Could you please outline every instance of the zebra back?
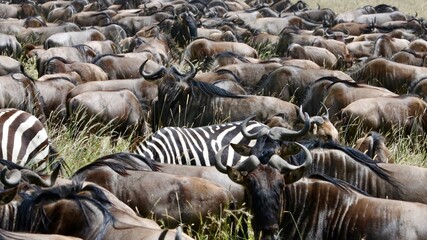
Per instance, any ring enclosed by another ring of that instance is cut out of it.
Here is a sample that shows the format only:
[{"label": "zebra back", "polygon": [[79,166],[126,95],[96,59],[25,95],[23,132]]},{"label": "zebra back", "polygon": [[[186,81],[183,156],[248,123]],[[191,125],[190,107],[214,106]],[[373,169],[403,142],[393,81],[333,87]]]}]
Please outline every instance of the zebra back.
[{"label": "zebra back", "polygon": [[0,109],[0,158],[8,160],[25,167],[38,171],[44,170],[47,166],[46,161],[51,150],[46,129],[40,120],[31,114],[21,110],[11,108],[9,109]]},{"label": "zebra back", "polygon": [[[215,155],[221,147],[231,143],[238,144],[245,144],[251,146],[255,145],[256,140],[249,140],[243,137],[240,128],[241,121],[193,128],[177,127],[166,127],[158,130],[145,140],[137,144],[136,149],[132,152],[162,163],[185,165],[208,166],[214,166],[215,162]],[[235,153],[231,147],[226,148],[223,154],[228,156],[227,161],[227,165],[232,165],[246,158]],[[250,132],[255,132],[266,126],[256,121],[249,121],[246,129]]]}]

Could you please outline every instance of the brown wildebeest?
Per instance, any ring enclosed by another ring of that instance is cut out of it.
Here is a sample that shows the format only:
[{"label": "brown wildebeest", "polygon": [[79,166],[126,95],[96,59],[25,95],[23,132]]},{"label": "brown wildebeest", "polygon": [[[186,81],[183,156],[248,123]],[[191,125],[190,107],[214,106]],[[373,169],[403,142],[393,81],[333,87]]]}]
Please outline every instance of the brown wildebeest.
[{"label": "brown wildebeest", "polygon": [[[7,231],[35,233],[44,233],[65,235],[87,239],[121,239],[125,238],[136,239],[140,238],[147,239],[156,239],[162,236],[166,239],[174,239],[178,237],[185,239],[193,239],[186,235],[173,230],[166,230],[159,229],[158,225],[137,216],[124,210],[118,202],[117,198],[111,197],[112,194],[93,184],[85,184],[81,182],[75,182],[70,184],[62,185],[46,189],[39,189],[20,192],[20,197],[16,196],[10,203],[0,206],[0,211],[3,216],[15,216],[15,224],[10,224],[11,219],[7,218],[3,218],[0,222],[1,228]],[[68,217],[73,215],[73,219]],[[71,222],[63,222],[67,220]]]},{"label": "brown wildebeest", "polygon": [[[423,204],[369,197],[356,188],[342,181],[319,175],[299,180],[312,163],[312,157],[307,148],[303,147],[305,154],[305,162],[299,166],[294,166],[287,163],[275,154],[267,164],[263,164],[254,156],[249,157],[247,163],[226,167],[222,165],[219,153],[216,166],[219,171],[225,173],[234,181],[244,186],[248,194],[247,202],[254,216],[252,223],[256,239],[275,239],[279,237],[283,239],[294,239],[300,237],[307,239],[324,239],[363,238],[375,239],[394,238],[415,239],[427,237],[427,232],[421,219],[427,217],[427,206]],[[364,209],[364,214],[360,215],[360,209]],[[367,224],[373,221],[377,224]],[[344,218],[343,222],[338,220]],[[387,214],[378,214],[380,212]]]},{"label": "brown wildebeest", "polygon": [[144,72],[145,61],[141,68],[141,73],[146,80],[153,80],[162,78],[158,86],[158,99],[153,104],[152,108],[153,112],[152,116],[153,130],[155,130],[160,126],[205,126],[214,123],[214,120],[220,120],[237,121],[242,120],[251,115],[256,115],[258,121],[265,121],[271,116],[278,113],[284,113],[291,129],[298,121],[298,107],[293,104],[273,97],[269,97],[249,95],[234,95],[214,85],[194,80],[196,73],[194,65],[190,64],[191,68],[190,72],[186,74],[181,73],[174,67],[167,69],[163,67],[153,73],[148,74]]},{"label": "brown wildebeest", "polygon": [[156,220],[165,224],[170,228],[176,227],[182,223],[198,229],[201,223],[206,221],[209,214],[218,215],[233,202],[233,198],[230,192],[226,189],[212,182],[202,178],[170,174],[152,170],[154,163],[149,162],[143,163],[140,158],[135,161],[132,157],[125,153],[120,153],[99,158],[91,164],[85,166],[78,170],[72,177],[76,179],[81,179],[98,184],[113,193],[116,197],[124,202],[144,217],[148,217],[153,215]]},{"label": "brown wildebeest", "polygon": [[115,138],[121,136],[134,138],[140,136],[144,136],[147,129],[145,128],[146,112],[143,111],[139,102],[135,95],[130,91],[126,89],[121,90],[111,91],[93,91],[81,93],[71,98],[67,99],[67,114],[70,123],[77,125],[73,128],[82,130],[87,127],[90,133],[98,134],[109,133],[113,135]]},{"label": "brown wildebeest", "polygon": [[342,109],[340,117],[341,123],[347,132],[347,137],[354,137],[357,129],[366,131],[375,130],[373,131],[389,132],[393,130],[401,130],[403,134],[425,134],[427,127],[427,103],[422,100],[419,96],[413,95],[400,95],[402,96],[388,97],[379,97],[360,99],[351,103]]},{"label": "brown wildebeest", "polygon": [[360,138],[356,141],[356,146],[355,148],[362,152],[363,152],[371,158],[376,161],[386,163],[394,163],[394,160],[390,152],[385,143],[385,139],[382,135],[377,132],[373,131],[372,131],[365,135],[364,137]]}]

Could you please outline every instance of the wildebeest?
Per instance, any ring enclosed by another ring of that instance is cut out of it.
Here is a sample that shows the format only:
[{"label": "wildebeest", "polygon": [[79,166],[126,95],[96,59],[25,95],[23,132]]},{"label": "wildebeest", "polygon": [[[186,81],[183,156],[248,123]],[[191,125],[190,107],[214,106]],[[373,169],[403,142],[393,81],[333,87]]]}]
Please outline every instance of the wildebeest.
[{"label": "wildebeest", "polygon": [[147,118],[147,113],[143,111],[139,102],[135,95],[127,89],[122,90],[102,91],[97,91],[83,92],[67,100],[67,115],[70,123],[75,125],[73,127],[75,131],[87,128],[89,133],[101,134],[106,133],[111,134],[116,138],[120,136],[129,137],[133,138],[139,136],[144,136],[146,130],[145,126],[145,122]]},{"label": "wildebeest", "polygon": [[288,48],[286,55],[294,59],[306,59],[310,60],[323,67],[329,69],[334,69],[336,65],[338,60],[336,56],[328,50],[324,48],[320,47],[310,46],[302,46],[296,43],[292,43]]},{"label": "wildebeest", "polygon": [[361,68],[357,69],[350,73],[350,75],[356,82],[360,82],[367,83],[372,85],[384,87],[391,91],[399,94],[403,94],[407,93],[408,88],[411,83],[412,82],[427,76],[427,68],[414,66],[398,63],[388,60],[384,58],[375,58],[365,63]]},{"label": "wildebeest", "polygon": [[[147,54],[145,58],[139,57],[128,57],[121,55],[117,55],[107,54],[105,55],[101,55],[96,57],[92,62],[94,64],[100,67],[108,75],[108,79],[112,80],[115,79],[133,79],[140,78],[141,76],[139,68],[144,61],[152,56],[151,54]],[[157,69],[160,65],[151,60],[147,62],[147,67],[151,69]]]},{"label": "wildebeest", "polygon": [[362,152],[363,152],[371,158],[376,161],[386,163],[394,163],[394,160],[390,152],[385,143],[386,143],[384,136],[383,136],[377,132],[373,131],[372,131],[365,135],[364,137],[360,138],[356,141],[356,146],[355,148]]},{"label": "wildebeest", "polygon": [[102,41],[106,39],[105,37],[99,30],[95,29],[87,29],[89,30],[85,30],[76,32],[64,32],[56,33],[47,38],[44,43],[44,48],[47,49],[54,47],[67,47],[65,46],[71,47],[76,45],[83,44],[88,41]]},{"label": "wildebeest", "polygon": [[44,124],[46,120],[46,117],[43,113],[43,100],[40,98],[37,87],[36,87],[33,79],[26,75],[22,68],[20,73],[14,73],[4,76],[0,76],[0,108],[16,108],[25,111],[34,115]]},{"label": "wildebeest", "polygon": [[409,41],[405,39],[398,39],[390,37],[387,35],[382,35],[375,41],[373,51],[373,56],[380,57],[389,58],[395,53],[408,47],[409,43]]},{"label": "wildebeest", "polygon": [[[157,225],[122,210],[121,206],[117,204],[116,198],[112,198],[106,191],[93,184],[85,184],[81,182],[66,184],[46,189],[38,189],[30,191],[21,191],[19,196],[9,203],[0,207],[1,216],[14,216],[14,221],[8,217],[4,217],[0,223],[2,229],[9,231],[36,233],[44,233],[65,235],[89,239],[117,239],[128,238],[135,239],[139,238],[154,239],[158,238],[162,235],[166,239],[175,239],[175,237],[181,237],[185,239],[193,239],[182,233],[177,236],[177,232],[173,230],[160,230]],[[64,216],[73,216],[73,218],[67,218],[72,222],[66,223]]]},{"label": "wildebeest", "polygon": [[322,77],[313,82],[307,91],[302,106],[309,115],[316,115],[321,109],[322,103],[329,109],[330,119],[334,123],[338,121],[341,109],[358,99],[366,98],[390,96],[398,96],[398,95],[384,88],[363,84],[351,82],[346,80],[342,81],[341,79],[333,77]]},{"label": "wildebeest", "polygon": [[10,57],[6,56],[0,55],[0,76],[9,75],[7,74],[13,73],[17,73],[21,71],[21,63],[18,61]]},{"label": "wildebeest", "polygon": [[410,49],[404,49],[394,54],[389,59],[395,62],[404,64],[418,66],[427,67],[427,61],[426,54],[422,52],[416,52]]},{"label": "wildebeest", "polygon": [[357,128],[366,131],[372,130],[381,132],[400,131],[404,134],[425,134],[427,127],[427,103],[425,102],[419,97],[415,95],[400,95],[402,96],[388,97],[380,97],[360,99],[351,103],[342,109],[340,117],[341,119],[341,123],[347,130],[348,137],[353,137]]},{"label": "wildebeest", "polygon": [[56,123],[60,123],[66,120],[66,101],[68,92],[75,87],[77,82],[69,79],[73,77],[66,75],[55,74],[51,75],[45,75],[35,82],[35,86],[36,86],[43,101],[43,106],[42,106],[44,114],[48,119]]},{"label": "wildebeest", "polygon": [[70,62],[81,62],[90,63],[96,57],[96,52],[87,45],[76,45],[72,47],[58,47],[50,48],[44,51],[41,55],[36,58],[37,69],[40,78],[45,71],[44,68],[46,62],[54,57],[60,57]]},{"label": "wildebeest", "polygon": [[[111,192],[118,198],[134,209],[144,217],[148,217],[152,215],[157,221],[162,222],[170,228],[175,227],[182,223],[199,229],[201,223],[207,220],[208,214],[218,215],[233,202],[232,194],[227,190],[205,179],[180,175],[169,174],[158,171],[147,170],[142,167],[143,163],[138,163],[125,153],[103,156],[92,163],[81,168],[73,176],[73,178],[80,179],[98,184]],[[153,163],[147,162],[146,165],[150,166]]]},{"label": "wildebeest", "polygon": [[123,89],[127,89],[131,91],[136,97],[140,103],[143,110],[145,111],[149,111],[151,107],[151,103],[153,99],[157,97],[157,84],[147,81],[143,79],[120,79],[118,80],[113,80],[92,82],[88,82],[77,86],[69,92],[67,97],[70,99],[79,94],[84,92],[97,91],[110,91]]},{"label": "wildebeest", "polygon": [[15,58],[16,58],[20,55],[22,51],[22,47],[20,43],[19,43],[14,35],[9,35],[1,33],[0,34],[0,54],[5,55],[11,56]]},{"label": "wildebeest", "polygon": [[204,59],[210,58],[214,56],[219,53],[228,51],[233,52],[240,55],[244,57],[248,57],[257,58],[258,54],[256,50],[248,45],[244,43],[236,42],[217,42],[206,39],[196,39],[191,42],[186,48],[184,53],[181,59],[187,59],[191,61],[197,61],[202,62],[206,60]]},{"label": "wildebeest", "polygon": [[19,41],[29,43],[31,43],[35,45],[42,45],[45,41],[45,40],[51,36],[56,33],[64,32],[77,31],[81,31],[80,27],[73,23],[65,22],[62,23],[57,25],[51,26],[51,25],[43,27],[33,28],[28,28],[24,29],[18,33],[17,33],[16,37]]},{"label": "wildebeest", "polygon": [[278,113],[283,113],[288,121],[290,128],[293,128],[298,121],[298,107],[293,104],[273,97],[269,97],[249,95],[234,95],[210,84],[193,80],[196,73],[194,66],[190,64],[191,68],[190,72],[186,74],[181,73],[174,67],[167,69],[163,67],[153,73],[148,74],[144,72],[145,61],[141,68],[141,73],[145,79],[152,80],[162,78],[158,86],[158,100],[153,102],[152,111],[153,131],[157,130],[159,126],[184,126],[191,127],[204,126],[225,120],[232,121],[242,120],[248,116],[255,115],[257,120],[262,122],[266,120],[271,116]]},{"label": "wildebeest", "polygon": [[[275,96],[285,101],[290,101],[294,102],[298,105],[302,103],[305,97],[307,89],[320,77],[336,77],[345,81],[353,81],[350,76],[341,71],[324,69],[305,69],[300,67],[290,66],[283,66],[271,72],[270,74],[260,81],[257,87],[257,92],[269,96]],[[317,114],[317,112],[312,114]]]},{"label": "wildebeest", "polygon": [[41,75],[47,74],[64,73],[71,74],[75,74],[75,76],[78,80],[78,84],[94,81],[99,81],[108,80],[107,74],[98,66],[94,64],[90,63],[80,62],[76,62],[68,61],[61,57],[53,57],[47,60],[44,64],[43,68],[45,72]]},{"label": "wildebeest", "polygon": [[[311,164],[312,156],[307,149],[303,148],[306,155],[304,164],[297,166],[287,164],[281,157],[272,157],[267,165],[261,164],[259,160],[253,156],[249,158],[251,162],[230,167],[223,166],[220,161],[220,157],[217,158],[217,170],[227,174],[234,181],[244,186],[248,194],[248,205],[254,216],[252,223],[256,238],[269,239],[293,239],[300,237],[307,239],[315,239],[370,238],[374,239],[385,238],[396,238],[415,239],[427,237],[427,233],[421,220],[427,215],[427,207],[423,204],[369,197],[356,188],[342,181],[319,175],[297,181]],[[360,216],[360,209],[365,209],[364,214]],[[367,224],[373,221],[377,224]]]},{"label": "wildebeest", "polygon": [[415,94],[421,96],[426,102],[427,98],[427,77],[425,77],[413,82],[412,82],[410,86],[409,91],[411,94]]}]

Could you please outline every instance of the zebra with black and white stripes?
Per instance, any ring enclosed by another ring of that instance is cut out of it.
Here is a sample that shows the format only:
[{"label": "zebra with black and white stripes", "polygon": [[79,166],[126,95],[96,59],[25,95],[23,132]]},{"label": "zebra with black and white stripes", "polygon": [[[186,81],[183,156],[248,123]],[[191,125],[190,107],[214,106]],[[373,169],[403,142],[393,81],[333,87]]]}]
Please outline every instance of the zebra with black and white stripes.
[{"label": "zebra with black and white stripes", "polygon": [[43,124],[38,118],[27,112],[12,108],[7,109],[0,109],[0,158],[11,161],[19,165],[38,171],[46,170],[47,164],[47,159],[52,160],[57,154],[50,144],[47,132]]},{"label": "zebra with black and white stripes", "polygon": [[[240,126],[242,121],[234,122],[193,128],[177,127],[169,127],[161,128],[144,141],[136,144],[136,148],[133,152],[158,162],[164,163],[186,165],[209,166],[214,166],[215,162],[215,156],[220,148],[231,143],[238,144],[243,144],[254,147],[256,140],[249,140],[242,135]],[[248,157],[235,154],[233,149],[228,147],[228,152],[224,150],[224,157],[227,153],[227,164],[232,165]],[[247,132],[256,132],[267,126],[256,121],[249,121],[246,127]]]}]

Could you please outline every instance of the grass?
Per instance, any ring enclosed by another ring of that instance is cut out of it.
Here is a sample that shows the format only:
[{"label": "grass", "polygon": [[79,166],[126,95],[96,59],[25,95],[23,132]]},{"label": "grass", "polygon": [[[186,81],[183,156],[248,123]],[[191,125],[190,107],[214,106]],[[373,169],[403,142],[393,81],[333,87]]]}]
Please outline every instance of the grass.
[{"label": "grass", "polygon": [[[59,154],[66,162],[67,168],[63,175],[67,177],[71,176],[76,170],[85,165],[92,162],[98,158],[109,154],[128,151],[132,143],[129,139],[120,138],[113,142],[110,136],[100,136],[96,134],[90,134],[88,128],[84,128],[77,136],[70,128],[63,125],[57,125],[48,120],[48,130],[51,140]],[[330,8],[337,13],[355,9],[365,5],[375,5],[383,3],[389,4],[397,7],[403,12],[407,14],[414,15],[418,12],[418,16],[427,17],[427,12],[420,10],[427,9],[427,2],[419,0],[410,3],[396,0],[392,1],[363,0],[357,1],[306,0],[311,8],[317,8],[317,2],[322,7]],[[250,221],[250,214],[241,209],[234,211],[226,211],[227,217],[212,217],[209,222],[203,224],[202,230],[197,232],[187,231],[188,234],[198,239],[237,239],[236,228],[227,219],[232,218],[236,219],[235,224],[243,224],[242,216],[248,216]],[[388,146],[396,163],[427,167],[426,157],[427,153],[423,140],[419,141],[409,137],[396,137],[394,141],[388,143]],[[25,71],[32,77],[37,78],[37,70],[35,66],[35,59],[29,59],[24,62]],[[267,46],[258,46],[257,49],[262,59],[267,59],[274,51],[273,45]],[[249,236],[243,239],[253,239],[253,233],[249,231]],[[361,131],[355,135],[362,136]]]},{"label": "grass", "polygon": [[311,9],[316,9],[318,3],[321,8],[328,8],[332,9],[336,13],[342,13],[346,11],[350,11],[367,5],[375,6],[381,4],[386,4],[397,7],[400,11],[408,15],[414,16],[418,13],[418,17],[422,17],[427,18],[427,12],[424,10],[427,9],[427,1],[417,0],[412,1],[390,0],[365,0],[351,1],[329,0],[305,0]]}]

